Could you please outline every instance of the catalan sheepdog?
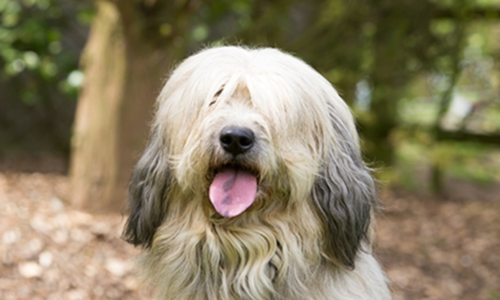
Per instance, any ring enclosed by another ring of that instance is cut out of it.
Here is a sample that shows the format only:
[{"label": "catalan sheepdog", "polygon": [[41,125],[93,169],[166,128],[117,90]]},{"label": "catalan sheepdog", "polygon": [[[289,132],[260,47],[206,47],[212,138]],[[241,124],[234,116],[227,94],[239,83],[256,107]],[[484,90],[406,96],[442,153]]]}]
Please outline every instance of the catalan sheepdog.
[{"label": "catalan sheepdog", "polygon": [[130,214],[122,236],[127,242],[144,247],[144,254],[140,262],[146,277],[158,288],[158,299],[188,300],[315,300],[374,300],[391,298],[383,272],[371,253],[372,227],[370,220],[376,201],[376,189],[369,171],[362,162],[356,128],[349,108],[325,78],[301,60],[275,49],[250,49],[239,47],[219,47],[202,51],[181,63],[170,77],[159,96],[149,144],[136,166],[132,175],[128,207]]}]

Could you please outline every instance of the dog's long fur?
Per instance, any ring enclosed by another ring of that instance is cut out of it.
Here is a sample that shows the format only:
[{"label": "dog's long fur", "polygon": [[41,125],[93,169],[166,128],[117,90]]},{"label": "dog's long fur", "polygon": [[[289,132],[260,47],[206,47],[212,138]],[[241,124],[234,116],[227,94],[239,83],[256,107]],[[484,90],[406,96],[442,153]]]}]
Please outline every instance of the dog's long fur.
[{"label": "dog's long fur", "polygon": [[[249,49],[238,47],[220,47],[202,51],[184,61],[173,73],[159,96],[151,139],[132,175],[129,204],[130,214],[123,236],[128,242],[145,247],[145,254],[141,261],[147,277],[159,288],[159,299],[209,299],[213,300],[260,299],[300,300],[321,299],[391,299],[382,271],[370,252],[370,217],[376,201],[376,193],[374,183],[360,156],[357,132],[349,109],[326,79],[299,59],[274,49]],[[235,218],[224,218],[216,212],[209,201],[208,190],[216,168],[227,164],[236,164],[258,173],[258,192],[256,200],[248,210]],[[220,147],[219,134],[225,126],[239,126],[249,128],[255,133],[255,144],[249,152],[234,158]]]}]

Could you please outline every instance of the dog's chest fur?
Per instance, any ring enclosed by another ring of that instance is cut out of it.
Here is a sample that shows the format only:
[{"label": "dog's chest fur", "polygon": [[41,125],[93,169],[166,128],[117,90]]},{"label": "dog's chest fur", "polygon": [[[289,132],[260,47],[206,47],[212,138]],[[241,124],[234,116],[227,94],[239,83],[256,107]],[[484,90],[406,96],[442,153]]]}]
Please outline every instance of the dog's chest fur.
[{"label": "dog's chest fur", "polygon": [[293,223],[293,218],[286,221],[275,219],[273,224],[250,222],[244,225],[226,226],[218,224],[201,224],[192,216],[184,220],[183,224],[177,223],[183,218],[178,218],[175,226],[168,221],[163,224],[155,238],[152,248],[143,261],[148,277],[154,279],[159,289],[160,299],[218,299],[222,300],[253,299],[312,299],[306,296],[311,288],[319,288],[318,276],[326,271],[318,255],[320,247],[313,231],[307,236],[300,236],[295,228],[300,222]]}]

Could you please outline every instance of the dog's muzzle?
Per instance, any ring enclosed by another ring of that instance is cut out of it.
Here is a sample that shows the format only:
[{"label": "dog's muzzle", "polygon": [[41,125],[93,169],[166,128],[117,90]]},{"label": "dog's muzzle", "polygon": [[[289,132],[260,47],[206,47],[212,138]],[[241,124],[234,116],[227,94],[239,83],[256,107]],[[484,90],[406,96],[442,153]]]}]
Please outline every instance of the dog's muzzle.
[{"label": "dog's muzzle", "polygon": [[218,168],[209,189],[209,197],[216,211],[221,215],[228,218],[234,217],[243,213],[255,200],[257,192],[257,176],[255,173],[238,163],[243,155],[249,151],[255,145],[255,134],[250,128],[230,126],[222,129],[219,136],[219,141],[223,150],[233,158],[231,163]]}]

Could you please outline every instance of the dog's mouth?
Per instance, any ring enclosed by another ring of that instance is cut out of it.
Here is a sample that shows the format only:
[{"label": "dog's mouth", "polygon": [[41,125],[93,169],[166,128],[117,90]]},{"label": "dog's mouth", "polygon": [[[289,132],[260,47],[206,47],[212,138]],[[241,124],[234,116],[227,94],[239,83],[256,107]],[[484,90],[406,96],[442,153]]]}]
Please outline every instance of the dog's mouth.
[{"label": "dog's mouth", "polygon": [[209,188],[209,198],[215,209],[222,217],[231,218],[241,214],[250,207],[255,200],[257,194],[258,184],[258,172],[249,169],[238,165],[226,165],[214,170],[214,176]]}]

